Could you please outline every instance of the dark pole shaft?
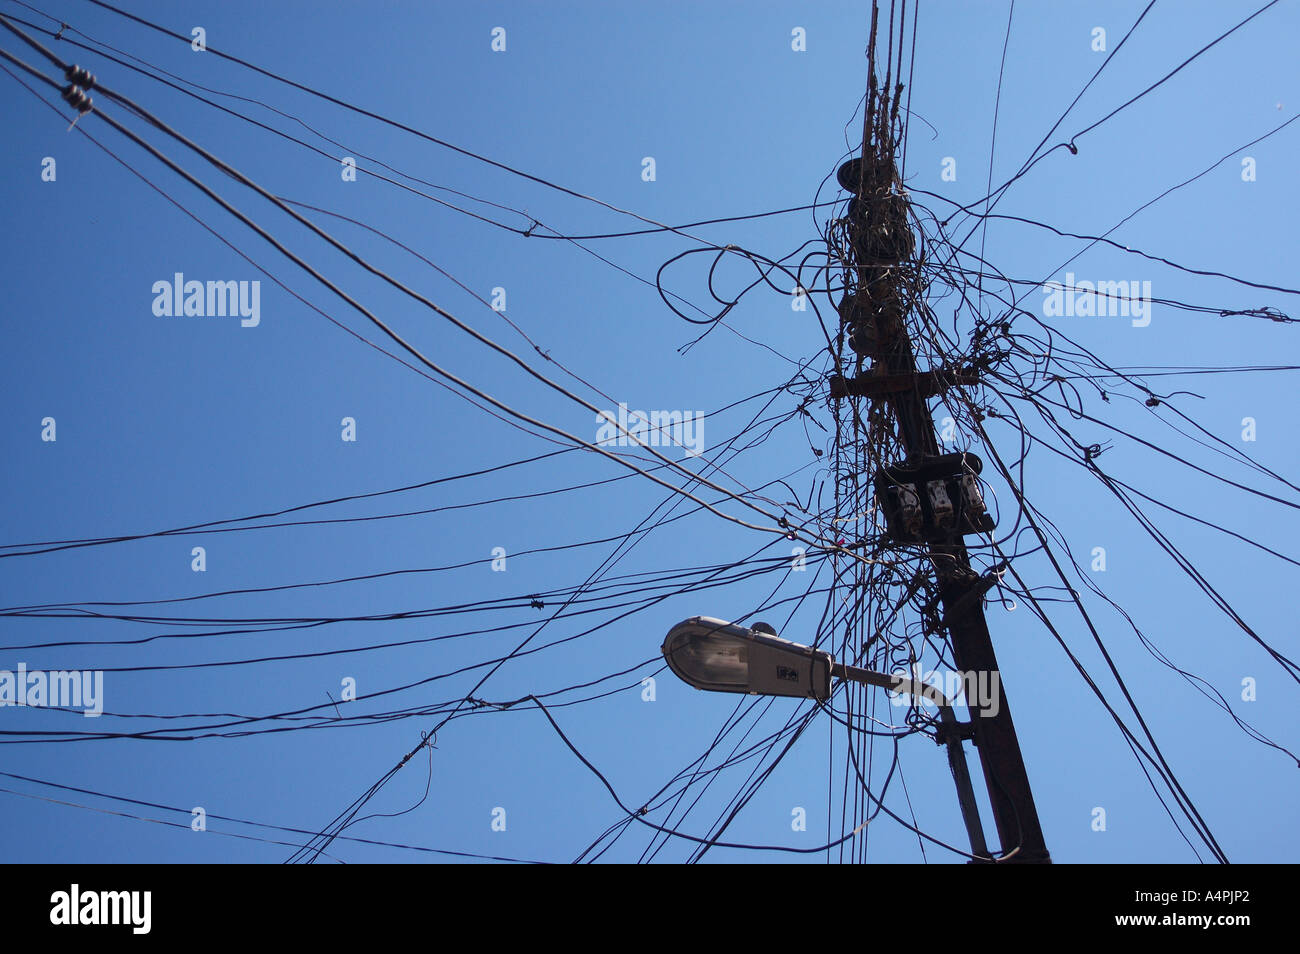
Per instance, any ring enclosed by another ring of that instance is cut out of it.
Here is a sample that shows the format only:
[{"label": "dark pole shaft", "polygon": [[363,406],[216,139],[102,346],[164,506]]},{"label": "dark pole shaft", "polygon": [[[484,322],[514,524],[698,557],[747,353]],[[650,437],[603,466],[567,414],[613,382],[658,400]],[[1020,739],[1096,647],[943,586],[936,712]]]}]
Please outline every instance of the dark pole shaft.
[{"label": "dark pole shaft", "polygon": [[[966,571],[969,577],[939,572],[940,592],[954,649],[954,661],[962,674],[973,675],[977,686],[988,686],[987,697],[978,699],[981,708],[971,708],[975,744],[980,757],[1001,846],[1004,853],[1018,846],[1020,850],[1009,860],[1025,863],[1049,863],[1050,859],[1034,802],[1027,773],[983,610],[982,599],[983,590],[972,573],[963,547],[956,547],[960,555],[955,565]],[[999,674],[995,683],[990,673]]]},{"label": "dark pole shaft", "polygon": [[[1008,861],[1027,863],[1050,862],[984,613],[982,596],[986,588],[972,568],[960,534],[929,546],[956,665],[967,681],[988,692],[971,707],[975,746],[979,754],[1003,855],[1014,852]],[[888,374],[914,375],[917,371],[913,346],[904,320],[863,313],[863,302],[887,299],[887,295],[872,294],[872,285],[882,291],[898,284],[907,263],[863,254],[864,250],[881,247],[881,223],[896,222],[898,204],[907,200],[893,191],[893,155],[875,156],[866,142],[860,168],[840,178],[857,186],[856,213],[850,212],[850,236],[858,288],[849,322],[859,328],[871,324],[878,362]],[[898,424],[900,438],[910,460],[937,457],[939,450],[931,412],[919,389],[890,392],[884,396]],[[892,242],[910,259],[910,244],[895,225]]]}]

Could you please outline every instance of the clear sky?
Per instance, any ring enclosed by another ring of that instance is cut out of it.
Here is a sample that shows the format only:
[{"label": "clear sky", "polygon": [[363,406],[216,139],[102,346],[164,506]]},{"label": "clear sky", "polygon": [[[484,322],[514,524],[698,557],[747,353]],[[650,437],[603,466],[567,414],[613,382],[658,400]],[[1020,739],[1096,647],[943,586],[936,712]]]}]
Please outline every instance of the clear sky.
[{"label": "clear sky", "polygon": [[[810,548],[806,570],[794,570],[791,541],[720,516],[609,459],[444,386],[359,313],[96,114],[120,120],[313,265],[435,364],[516,411],[593,443],[597,415],[347,257],[99,91],[73,130],[54,90],[9,65],[0,77],[4,214],[0,557],[0,669],[102,671],[102,715],[0,706],[0,860],[278,862],[386,778],[321,862],[458,860],[356,839],[500,858],[567,863],[596,843],[602,861],[687,861],[742,800],[723,842],[808,849],[839,840],[856,826],[844,728],[821,712],[786,750],[810,704],[696,692],[664,670],[659,648],[668,627],[689,615],[768,621],[795,642],[814,642],[839,565]],[[702,456],[655,448],[731,493],[688,485],[725,516],[769,528],[771,515],[829,508],[833,424],[823,383],[825,338],[813,312],[793,309],[788,279],[753,289],[712,329],[678,318],[653,287],[661,264],[701,243],[675,233],[559,241],[653,226],[313,97],[81,0],[3,1],[0,12],[165,72],[238,115],[224,112],[66,41],[27,31],[278,196],[362,257],[598,409],[702,412]],[[464,149],[660,223],[682,224],[841,200],[832,174],[860,139],[869,3],[192,3],[149,2],[131,12],[305,85]],[[1169,766],[1231,861],[1295,861],[1298,851],[1296,677],[1205,595],[1094,477],[1039,446],[1025,461],[1023,491],[1083,571],[1071,578]],[[1035,165],[995,209],[1081,236],[1101,235],[1161,193],[1224,161],[1122,224],[1110,239],[1181,265],[1273,286],[1294,286],[1297,123],[1243,149],[1296,114],[1300,3],[1283,0],[1220,42],[1158,88]],[[1261,640],[1294,659],[1299,491],[1238,455],[1295,482],[1294,369],[1146,377],[1170,403],[1150,409],[1126,387],[1047,393],[1156,446],[1059,415],[1118,481],[1239,537],[1134,498]],[[1007,3],[920,2],[904,173],[914,199],[941,219],[989,190],[1013,175],[1137,19],[1145,3],[1023,2]],[[1008,219],[989,220],[983,258],[1017,282],[1023,308],[1119,368],[1300,366],[1295,326],[1219,310],[1300,311],[1300,295],[1201,274]],[[1114,722],[1026,602],[994,589],[986,609],[1049,849],[1062,862],[1197,861]],[[1066,118],[1049,146],[1092,126],[1264,4],[1159,1]],[[864,771],[889,810],[941,842],[966,847],[943,750],[916,734],[873,743]],[[1011,488],[988,469],[1002,541],[1064,640],[1133,730],[1140,731],[1094,639],[1017,515]],[[714,847],[705,862],[963,861],[882,812],[842,848],[801,853]],[[829,206],[687,230],[774,259],[817,250]],[[1046,280],[1151,282],[1150,321],[1043,313]],[[260,282],[256,313],[211,317],[158,315],[178,272],[185,281]],[[715,315],[707,254],[686,256],[662,274],[685,315]],[[535,705],[469,706],[416,749],[458,701],[517,701],[540,695],[566,738],[642,820],[631,820]],[[756,279],[755,267],[733,255],[716,270],[714,290],[725,300]],[[643,450],[609,448],[678,488],[689,480]],[[0,47],[52,77],[58,71],[7,31]],[[1020,459],[1021,431],[987,422],[1002,457]],[[188,531],[31,554],[35,543],[133,536]],[[1278,749],[1251,737],[1212,697],[1216,693]],[[1029,434],[1052,439],[1047,423],[1021,402]],[[427,485],[273,516],[305,504]],[[1212,857],[1161,789],[1203,860]],[[875,718],[902,718],[877,692]],[[989,456],[968,432],[950,442]],[[690,837],[657,838],[645,820]],[[1024,315],[1015,330],[1044,337]]]}]

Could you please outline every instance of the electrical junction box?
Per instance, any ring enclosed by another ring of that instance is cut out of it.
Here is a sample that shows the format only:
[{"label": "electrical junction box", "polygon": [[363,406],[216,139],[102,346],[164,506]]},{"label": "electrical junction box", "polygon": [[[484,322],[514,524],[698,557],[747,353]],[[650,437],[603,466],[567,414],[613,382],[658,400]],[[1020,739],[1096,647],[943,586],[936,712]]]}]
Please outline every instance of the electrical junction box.
[{"label": "electrical junction box", "polygon": [[884,516],[890,539],[898,543],[917,543],[942,540],[961,535],[991,531],[996,524],[986,508],[976,475],[982,470],[982,463],[975,454],[958,452],[885,467],[874,478],[876,501]]},{"label": "electrical junction box", "polygon": [[909,539],[921,539],[924,518],[919,499],[914,488],[907,484],[889,483],[882,487],[878,483],[876,493],[878,506],[884,511],[893,536]]}]

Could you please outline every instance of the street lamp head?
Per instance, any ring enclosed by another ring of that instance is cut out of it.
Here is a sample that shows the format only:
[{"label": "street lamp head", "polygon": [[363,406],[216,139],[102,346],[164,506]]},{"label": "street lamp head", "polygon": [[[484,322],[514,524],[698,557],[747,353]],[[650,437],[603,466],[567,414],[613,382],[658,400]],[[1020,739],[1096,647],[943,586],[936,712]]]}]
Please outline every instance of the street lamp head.
[{"label": "street lamp head", "polygon": [[684,682],[702,690],[809,698],[824,700],[830,698],[832,659],[829,654],[782,639],[773,631],[746,627],[707,617],[693,617],[678,624],[670,630],[662,646],[662,651],[669,666]]}]

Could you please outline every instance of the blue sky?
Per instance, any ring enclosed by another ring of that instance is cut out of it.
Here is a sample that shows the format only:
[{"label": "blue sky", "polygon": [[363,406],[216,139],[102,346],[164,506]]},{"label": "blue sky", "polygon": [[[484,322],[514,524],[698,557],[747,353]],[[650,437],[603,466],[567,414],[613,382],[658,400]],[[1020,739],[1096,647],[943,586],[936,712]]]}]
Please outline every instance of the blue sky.
[{"label": "blue sky", "polygon": [[[9,76],[0,76],[7,170],[0,187],[6,217],[3,469],[2,606],[170,599],[470,563],[462,568],[126,609],[120,615],[321,620],[465,606],[465,612],[229,636],[181,621],[8,617],[0,625],[0,668],[104,670],[104,716],[0,707],[0,771],[97,792],[85,795],[0,776],[5,793],[0,858],[12,861],[282,861],[300,836],[213,817],[317,831],[391,770],[438,720],[429,714],[370,724],[328,725],[348,679],[362,698],[339,704],[341,716],[434,706],[472,693],[486,661],[506,655],[593,573],[618,586],[543,628],[530,647],[595,631],[504,664],[475,695],[500,702],[606,680],[558,699],[608,696],[551,710],[566,736],[634,809],[701,755],[736,711],[747,713],[710,758],[756,743],[808,711],[805,704],[698,693],[659,669],[662,635],[685,616],[767,619],[797,642],[814,640],[830,580],[830,563],[792,573],[790,541],[722,519],[586,449],[468,479],[284,516],[279,521],[429,512],[380,520],[175,535],[23,556],[14,544],[152,533],[483,471],[563,449],[495,418],[344,330],[393,350],[374,326],[94,114],[69,125]],[[678,224],[840,199],[832,173],[859,133],[867,23],[863,4],[279,4],[146,3],[130,10],[184,34],[201,25],[209,45],[473,151],[656,221]],[[806,425],[792,393],[769,394],[825,347],[816,319],[767,287],[751,291],[708,336],[671,313],[652,286],[659,265],[695,244],[675,234],[567,242],[515,235],[376,179],[377,164],[523,213],[504,212],[416,182],[415,188],[524,229],[531,218],[569,236],[636,230],[645,224],[325,103],[80,1],[32,4],[94,39],[227,97],[228,107],[317,145],[324,157],[68,44],[41,39],[277,195],[361,221],[395,241],[328,214],[305,214],[357,253],[600,408],[703,411],[705,447],[724,445],[760,417],[784,418],[768,438],[725,458],[723,483],[784,502],[827,481],[824,392]],[[1113,240],[1194,268],[1288,286],[1298,124],[1239,151],[1295,114],[1300,98],[1291,49],[1300,7],[1285,1],[1264,13],[1138,102],[1045,159],[1009,190],[996,211],[1098,236],[1167,189],[1227,160],[1120,226]],[[626,816],[535,707],[522,706],[452,720],[368,802],[349,837],[515,859],[570,861]],[[1195,861],[1106,712],[1029,609],[992,599],[987,611],[1049,849],[1064,862]],[[1294,751],[1295,681],[1195,587],[1092,476],[1040,448],[1026,463],[1025,491],[1093,581],[1179,666],[1223,694],[1244,721]],[[1150,654],[1121,615],[1090,591],[1083,598],[1166,758],[1232,861],[1294,861],[1298,852],[1294,758],[1251,739],[1218,707]],[[920,7],[905,172],[914,199],[940,215],[985,195],[1007,4],[924,2]],[[344,288],[433,361],[513,408],[592,442],[596,416],[344,257],[274,208],[95,92],[95,106],[139,132]],[[1091,422],[1073,424],[1084,443],[1107,441],[1106,471],[1160,500],[1293,557],[1299,492],[1175,432],[1176,415],[1117,396],[1088,402],[1087,413],[1284,502],[1242,492]],[[1011,177],[1107,55],[1092,49],[1097,26],[1113,50],[1142,5],[1020,2],[1011,20],[992,168],[994,185]],[[1154,299],[1296,313],[1296,296],[1188,273],[1112,248],[1087,243],[1007,220],[990,221],[983,257],[1024,284],[1022,307],[1039,315],[1046,279],[1150,281]],[[1300,364],[1291,325],[1155,305],[1145,328],[1121,318],[1043,318],[1114,366],[1180,368]],[[728,842],[809,849],[841,837],[845,731],[818,715],[725,831]],[[1207,433],[1291,480],[1300,428],[1289,408],[1293,370],[1148,378]],[[1050,141],[1065,140],[1140,92],[1262,4],[1158,3]],[[1143,508],[1265,641],[1294,656],[1294,564],[1152,505]],[[884,804],[942,842],[966,844],[942,750],[913,735],[901,741]],[[155,316],[153,286],[178,272],[195,281],[261,281],[260,320]],[[691,229],[693,234],[779,259],[820,234],[809,211]],[[255,721],[237,738],[57,741],[20,732],[134,732],[235,720],[186,714],[270,715],[325,704],[312,723]],[[692,786],[671,827],[701,838],[781,747]],[[962,861],[881,814],[861,834],[869,862]],[[693,569],[754,560],[765,572],[625,612],[647,575],[675,590]],[[1045,601],[1060,634],[1118,706],[1123,699],[1077,611]],[[339,839],[320,860],[388,862],[454,858]],[[709,311],[706,254],[665,271],[666,287]],[[704,861],[837,862],[841,850],[802,854],[715,847]],[[651,829],[634,823],[600,860],[633,862],[654,852]],[[1031,586],[1060,586],[1040,553],[1014,563]],[[718,288],[734,291],[753,280],[753,266],[731,259],[718,269]],[[1020,433],[993,421],[988,432],[1008,461],[1019,456]],[[525,554],[624,535],[667,516],[625,553],[613,542]],[[1011,489],[987,472],[1005,528],[1015,523]],[[129,672],[334,650],[335,656]],[[878,740],[870,771],[883,786],[894,746]],[[654,860],[686,861],[695,845],[672,838]],[[50,21],[9,0],[0,11],[48,27]],[[0,47],[36,66],[37,56],[7,33]],[[767,525],[732,497],[719,510]],[[356,157],[362,174],[344,182],[340,157]],[[364,696],[438,676],[433,682],[370,700]],[[488,303],[500,288],[514,329]],[[190,830],[193,807],[208,813],[207,832]],[[131,806],[106,794],[183,809]]]}]

